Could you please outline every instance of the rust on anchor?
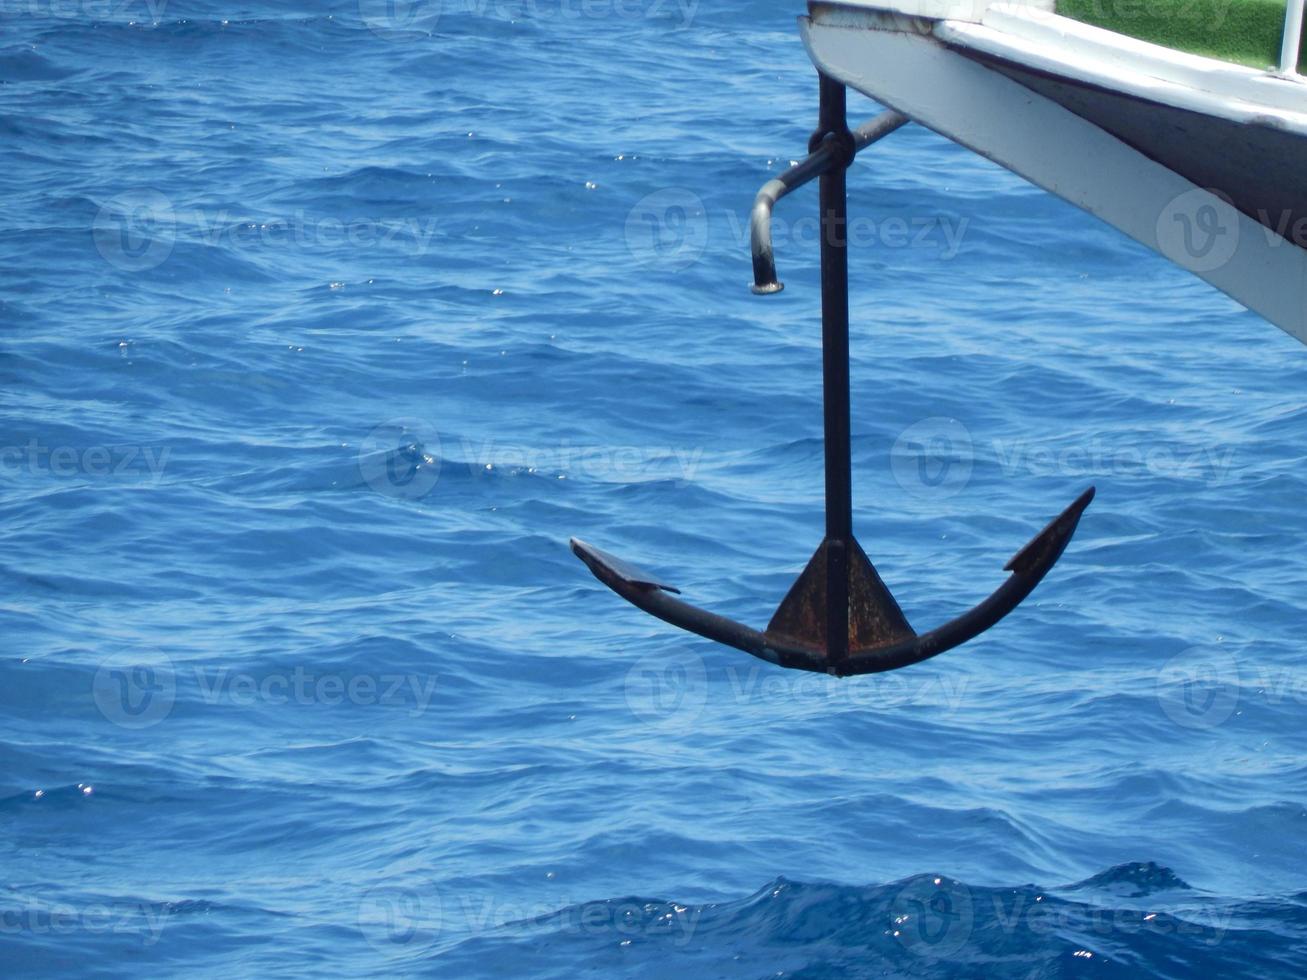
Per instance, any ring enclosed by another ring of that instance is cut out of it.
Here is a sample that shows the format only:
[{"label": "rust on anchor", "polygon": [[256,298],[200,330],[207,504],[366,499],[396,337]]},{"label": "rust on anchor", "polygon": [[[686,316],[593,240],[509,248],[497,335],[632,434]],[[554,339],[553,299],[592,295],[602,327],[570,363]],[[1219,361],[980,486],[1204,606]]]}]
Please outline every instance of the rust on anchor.
[{"label": "rust on anchor", "polygon": [[[850,538],[848,592],[849,650],[858,650],[901,641],[916,636],[897,603],[857,541]],[[826,648],[826,573],[829,542],[823,541],[776,611],[765,631],[767,637],[797,644],[824,655]]]}]

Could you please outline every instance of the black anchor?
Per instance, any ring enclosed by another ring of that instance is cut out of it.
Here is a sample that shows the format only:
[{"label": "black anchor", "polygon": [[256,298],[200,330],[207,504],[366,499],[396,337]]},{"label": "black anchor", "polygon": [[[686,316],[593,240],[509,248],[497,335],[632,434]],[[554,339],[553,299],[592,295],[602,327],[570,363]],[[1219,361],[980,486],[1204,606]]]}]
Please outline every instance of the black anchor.
[{"label": "black anchor", "polygon": [[764,232],[774,200],[810,177],[820,174],[822,326],[826,533],[823,541],[762,632],[675,598],[679,590],[633,565],[575,538],[570,548],[605,585],[641,609],[678,627],[739,649],[780,666],[844,676],[897,669],[937,655],[967,641],[994,625],[1027,597],[1061,556],[1094,494],[1092,486],[1025,545],[1003,567],[1013,574],[991,595],[964,614],[931,631],[917,635],[852,533],[846,171],[857,151],[907,121],[889,112],[851,134],[847,126],[845,85],[821,75],[819,125],[811,140],[809,157],[760,193],[754,216],[755,292],[777,292],[769,240],[759,249],[759,207],[764,210]]}]

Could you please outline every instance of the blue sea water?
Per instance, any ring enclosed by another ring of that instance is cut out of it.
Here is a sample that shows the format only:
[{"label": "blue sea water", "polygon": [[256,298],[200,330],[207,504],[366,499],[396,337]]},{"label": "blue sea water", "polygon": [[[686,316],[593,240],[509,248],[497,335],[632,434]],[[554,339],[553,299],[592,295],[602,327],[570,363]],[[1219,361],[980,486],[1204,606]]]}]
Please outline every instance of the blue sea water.
[{"label": "blue sea water", "polygon": [[775,231],[783,294],[751,296],[746,217],[757,186],[802,153],[815,118],[815,79],[794,30],[795,4],[593,0],[420,0],[414,3],[174,0],[9,0],[0,7],[0,469],[0,976],[868,977],[1301,976],[1307,969],[1307,680],[1302,609],[1307,590],[1307,350],[1223,296],[1065,204],[915,125],[863,155],[851,175],[855,506],[859,538],[918,629],[942,623],[999,584],[1005,559],[1087,485],[1099,492],[1064,560],[1018,612],[966,647],[905,671],[843,680],[780,670],[653,621],[606,591],[567,550],[571,534],[640,561],[708,607],[761,626],[819,541],[823,521],[815,188],[780,204]]}]

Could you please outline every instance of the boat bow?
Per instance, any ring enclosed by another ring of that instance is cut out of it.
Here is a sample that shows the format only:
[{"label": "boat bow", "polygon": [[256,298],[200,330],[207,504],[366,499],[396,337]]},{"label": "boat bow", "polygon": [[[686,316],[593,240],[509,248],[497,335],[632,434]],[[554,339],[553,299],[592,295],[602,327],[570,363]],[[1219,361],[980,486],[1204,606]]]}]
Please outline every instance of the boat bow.
[{"label": "boat bow", "polygon": [[800,28],[811,59],[822,72],[984,156],[1087,211],[1207,281],[1307,344],[1307,130],[1307,87],[1297,78],[1194,56],[1059,17],[1045,6],[923,0],[848,0],[842,3],[813,3]]}]

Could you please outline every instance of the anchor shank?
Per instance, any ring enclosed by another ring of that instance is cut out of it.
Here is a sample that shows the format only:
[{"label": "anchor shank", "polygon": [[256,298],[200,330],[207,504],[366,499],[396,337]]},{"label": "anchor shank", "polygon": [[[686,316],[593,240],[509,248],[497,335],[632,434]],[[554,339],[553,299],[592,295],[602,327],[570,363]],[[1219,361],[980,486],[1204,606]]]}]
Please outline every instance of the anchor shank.
[{"label": "anchor shank", "polygon": [[849,641],[849,545],[852,539],[847,223],[846,173],[852,158],[853,138],[847,127],[845,86],[822,73],[820,80],[819,122],[812,149],[826,143],[833,151],[832,163],[821,176],[819,185],[822,318],[824,442],[826,513],[826,645],[829,662],[836,663],[847,658]]}]

